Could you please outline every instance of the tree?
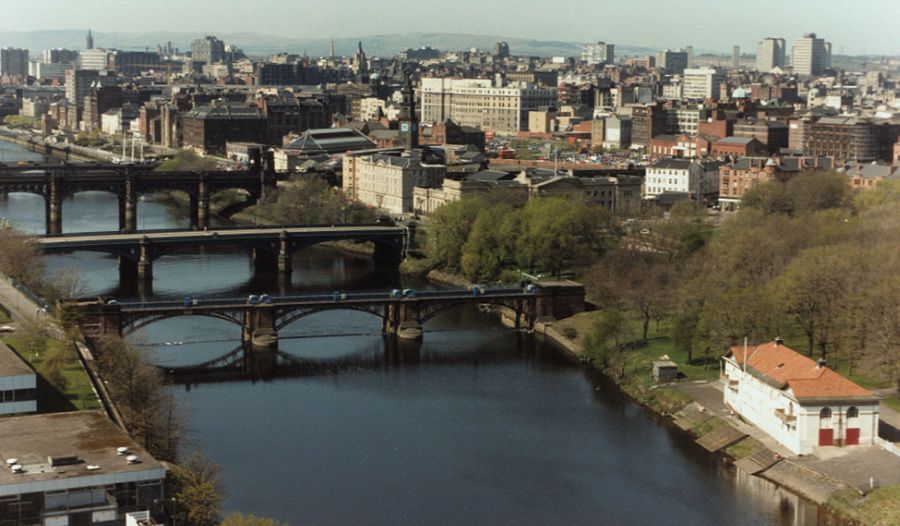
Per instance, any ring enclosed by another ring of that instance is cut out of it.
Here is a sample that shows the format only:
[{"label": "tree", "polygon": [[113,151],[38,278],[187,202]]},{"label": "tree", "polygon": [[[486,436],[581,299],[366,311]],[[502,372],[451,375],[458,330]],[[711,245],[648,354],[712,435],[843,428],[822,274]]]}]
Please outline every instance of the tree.
[{"label": "tree", "polygon": [[183,463],[174,467],[173,472],[176,488],[175,497],[177,505],[177,523],[195,526],[213,526],[219,523],[220,517],[220,507],[225,495],[221,483],[219,466],[214,462],[198,453],[194,453]]},{"label": "tree", "polygon": [[612,370],[618,369],[621,363],[619,352],[627,341],[630,332],[626,315],[622,309],[612,308],[603,311],[598,317],[592,333],[585,339],[585,349],[589,358],[603,369]]},{"label": "tree", "polygon": [[44,264],[34,238],[9,227],[0,227],[0,272],[20,282],[30,289],[38,292],[41,288],[43,283],[43,276]]},{"label": "tree", "polygon": [[425,225],[426,237],[426,255],[435,264],[450,271],[457,271],[461,269],[461,263],[463,248],[469,237],[471,231],[480,211],[485,207],[485,203],[479,198],[465,198],[439,207],[429,218]]},{"label": "tree", "polygon": [[790,179],[786,184],[786,190],[792,201],[794,212],[811,212],[828,209],[845,207],[850,203],[851,191],[848,177],[842,173],[822,171],[814,171],[812,172],[804,172]]},{"label": "tree", "polygon": [[844,322],[840,314],[843,303],[848,293],[848,277],[853,270],[848,260],[856,258],[855,247],[844,245],[831,245],[811,248],[803,251],[795,257],[780,276],[771,282],[770,293],[773,297],[777,297],[785,312],[794,318],[802,328],[807,337],[807,351],[811,356],[817,344],[822,358],[826,358],[827,350],[836,337],[835,332],[839,325]]},{"label": "tree", "polygon": [[283,523],[270,518],[258,517],[252,514],[246,515],[239,513],[233,513],[228,515],[221,524],[221,526],[287,526],[287,523]]},{"label": "tree", "polygon": [[501,204],[482,209],[478,214],[467,240],[462,249],[461,266],[468,279],[475,281],[484,281],[496,279],[508,261],[507,244],[502,226],[509,220],[515,221],[513,208],[506,204]]}]

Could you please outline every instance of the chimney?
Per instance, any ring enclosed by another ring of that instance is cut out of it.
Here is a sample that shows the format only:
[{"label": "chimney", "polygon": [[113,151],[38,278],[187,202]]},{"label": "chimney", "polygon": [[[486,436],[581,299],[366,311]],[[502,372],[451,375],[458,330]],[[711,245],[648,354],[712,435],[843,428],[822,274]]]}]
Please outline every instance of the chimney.
[{"label": "chimney", "polygon": [[816,366],[817,370],[827,366],[827,361],[823,358],[821,358],[817,360]]}]

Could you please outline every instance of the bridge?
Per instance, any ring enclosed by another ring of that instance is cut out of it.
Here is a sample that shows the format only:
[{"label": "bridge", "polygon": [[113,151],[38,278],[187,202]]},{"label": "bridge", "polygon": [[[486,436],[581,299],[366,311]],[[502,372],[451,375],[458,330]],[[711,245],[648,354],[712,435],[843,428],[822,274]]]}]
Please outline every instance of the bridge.
[{"label": "bridge", "polygon": [[174,301],[120,302],[103,298],[62,300],[57,303],[58,314],[65,323],[79,325],[85,337],[126,336],[158,321],[183,316],[205,316],[223,320],[241,326],[241,339],[246,349],[263,350],[277,347],[277,332],[297,320],[317,313],[336,310],[353,310],[368,313],[381,319],[383,334],[404,339],[421,339],[423,324],[447,309],[460,305],[485,305],[502,308],[517,328],[533,329],[538,320],[564,318],[584,310],[584,286],[570,281],[552,281],[516,288],[422,291],[390,291],[277,296],[258,301],[254,298],[222,298]]},{"label": "bridge", "polygon": [[254,203],[276,187],[278,177],[269,155],[264,164],[258,159],[251,159],[251,166],[260,168],[244,171],[220,171],[192,172],[188,171],[156,172],[148,165],[131,165],[94,163],[53,165],[45,164],[18,166],[0,164],[0,197],[16,192],[40,195],[45,201],[46,233],[51,234],[62,233],[62,200],[79,192],[100,191],[112,193],[118,197],[120,230],[128,232],[137,230],[137,208],[140,196],[164,191],[183,191],[189,195],[191,226],[201,228],[209,226],[210,216],[210,200],[217,193],[227,190],[239,190],[247,194],[244,207]]},{"label": "bridge", "polygon": [[243,247],[250,250],[253,264],[257,269],[265,271],[278,271],[281,282],[290,283],[293,253],[303,248],[327,241],[348,240],[359,242],[372,242],[374,246],[374,258],[377,264],[397,266],[403,258],[407,244],[407,228],[384,225],[324,225],[318,226],[248,227],[219,228],[211,230],[148,230],[131,233],[106,232],[53,235],[36,239],[37,246],[45,253],[69,252],[78,250],[111,253],[119,258],[120,283],[137,281],[141,296],[151,295],[153,278],[152,265],[154,260],[173,250],[201,246],[215,246],[222,245]]}]

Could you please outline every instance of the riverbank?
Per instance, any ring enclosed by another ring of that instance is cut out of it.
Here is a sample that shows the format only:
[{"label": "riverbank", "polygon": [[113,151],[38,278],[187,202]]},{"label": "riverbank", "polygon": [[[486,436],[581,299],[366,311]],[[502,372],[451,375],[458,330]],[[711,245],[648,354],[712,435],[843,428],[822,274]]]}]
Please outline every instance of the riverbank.
[{"label": "riverbank", "polygon": [[[718,451],[739,469],[746,470],[750,467],[762,467],[749,460],[764,451],[779,460],[764,469],[749,473],[774,483],[817,504],[842,524],[899,524],[900,520],[900,471],[894,468],[900,464],[900,459],[877,446],[837,451],[833,457],[821,458],[793,455],[765,433],[736,416],[725,405],[717,368],[707,369],[685,364],[684,358],[658,334],[651,334],[645,347],[634,352],[636,356],[622,364],[619,374],[604,374],[627,396],[696,438],[714,434],[729,426],[745,437]],[[535,330],[564,351],[574,360],[594,369],[585,351],[585,341],[595,313],[582,313],[567,319],[537,324]],[[650,362],[665,353],[678,364],[684,378],[676,382],[657,384],[650,379]],[[501,311],[501,318],[506,326],[514,325],[514,316]],[[900,417],[887,407],[882,407],[889,421]],[[868,487],[871,481],[882,487]]]}]

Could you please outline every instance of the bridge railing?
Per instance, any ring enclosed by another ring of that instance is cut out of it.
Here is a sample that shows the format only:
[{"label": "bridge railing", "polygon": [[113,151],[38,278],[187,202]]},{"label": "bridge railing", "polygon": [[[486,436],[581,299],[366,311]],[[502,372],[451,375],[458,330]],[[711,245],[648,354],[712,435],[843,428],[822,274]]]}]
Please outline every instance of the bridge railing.
[{"label": "bridge railing", "polygon": [[[301,228],[330,228],[334,227],[367,228],[401,229],[401,226],[379,223],[371,223],[349,224],[328,223],[326,224],[300,224],[225,226],[208,228],[206,232],[220,232],[248,230],[279,230]],[[40,236],[46,238],[69,237],[84,237],[110,235],[122,235],[119,231],[104,230],[106,231],[91,231],[67,233],[47,234]],[[128,235],[153,234],[160,234],[201,231],[201,228],[195,227],[193,228],[174,228],[148,229],[129,231]]]},{"label": "bridge railing", "polygon": [[498,288],[494,289],[480,289],[477,294],[471,289],[449,289],[418,291],[403,296],[403,291],[399,289],[388,291],[337,292],[312,294],[272,296],[266,303],[249,303],[248,297],[208,298],[188,296],[177,300],[137,301],[118,301],[117,303],[127,310],[181,309],[226,307],[276,305],[291,305],[301,303],[335,303],[361,301],[376,301],[393,300],[398,301],[422,299],[462,299],[483,297],[487,299],[502,297],[516,297],[533,295],[535,293],[526,288]]}]

